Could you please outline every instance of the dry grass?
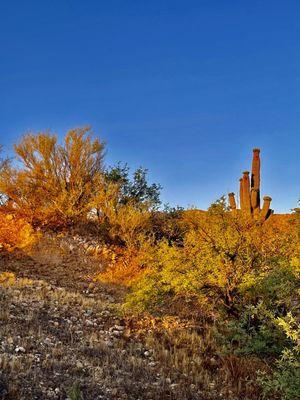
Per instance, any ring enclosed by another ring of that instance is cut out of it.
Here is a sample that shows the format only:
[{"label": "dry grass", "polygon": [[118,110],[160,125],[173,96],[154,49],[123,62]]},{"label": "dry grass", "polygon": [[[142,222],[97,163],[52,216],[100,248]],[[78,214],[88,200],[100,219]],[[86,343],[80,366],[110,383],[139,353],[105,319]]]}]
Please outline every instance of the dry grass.
[{"label": "dry grass", "polygon": [[[141,318],[122,314],[122,292],[111,286],[96,284],[92,280],[100,271],[99,261],[95,262],[76,252],[47,243],[36,248],[31,257],[20,252],[0,256],[0,398],[9,400],[24,399],[91,399],[172,399],[176,400],[259,399],[261,394],[251,380],[259,365],[258,361],[234,357],[220,357],[210,329],[195,322],[172,317],[159,319]],[[51,263],[51,253],[54,257]]]}]

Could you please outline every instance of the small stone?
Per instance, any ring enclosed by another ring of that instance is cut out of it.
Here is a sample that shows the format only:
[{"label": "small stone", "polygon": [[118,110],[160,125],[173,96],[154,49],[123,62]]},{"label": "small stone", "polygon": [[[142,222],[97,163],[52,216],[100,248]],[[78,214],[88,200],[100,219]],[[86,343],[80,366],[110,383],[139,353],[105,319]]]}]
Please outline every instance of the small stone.
[{"label": "small stone", "polygon": [[216,358],[212,357],[210,359],[211,366],[212,364],[213,366],[218,364]]},{"label": "small stone", "polygon": [[76,363],[76,368],[81,370],[81,368],[82,370],[84,366],[82,362],[78,360]]},{"label": "small stone", "polygon": [[149,363],[150,368],[151,367],[155,367],[156,366],[156,362],[153,361]]},{"label": "small stone", "polygon": [[25,353],[26,351],[24,347],[20,346],[16,346],[15,351],[15,352],[20,353]]},{"label": "small stone", "polygon": [[122,331],[126,328],[124,326],[120,325],[115,325],[114,329],[120,331]]},{"label": "small stone", "polygon": [[171,389],[173,389],[173,390],[177,388],[179,385],[180,384],[176,384],[174,383],[170,385]]}]

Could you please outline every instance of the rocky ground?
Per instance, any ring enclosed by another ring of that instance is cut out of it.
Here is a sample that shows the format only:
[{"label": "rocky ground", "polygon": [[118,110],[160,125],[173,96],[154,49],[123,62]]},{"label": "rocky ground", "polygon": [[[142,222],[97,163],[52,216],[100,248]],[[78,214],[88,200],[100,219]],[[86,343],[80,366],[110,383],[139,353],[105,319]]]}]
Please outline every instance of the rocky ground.
[{"label": "rocky ground", "polygon": [[[213,356],[206,357],[205,366],[203,354],[207,349],[207,345],[196,332],[177,326],[178,334],[170,335],[166,321],[163,334],[157,334],[153,321],[144,321],[143,327],[140,322],[123,314],[121,305],[123,293],[114,288],[94,283],[93,278],[99,271],[99,264],[91,262],[80,253],[73,250],[63,254],[50,246],[28,256],[22,253],[0,254],[0,399],[61,399],[65,400],[114,399],[196,399],[237,398],[231,390],[216,384],[210,372],[222,367]],[[188,342],[193,354],[188,354],[185,347]]]}]

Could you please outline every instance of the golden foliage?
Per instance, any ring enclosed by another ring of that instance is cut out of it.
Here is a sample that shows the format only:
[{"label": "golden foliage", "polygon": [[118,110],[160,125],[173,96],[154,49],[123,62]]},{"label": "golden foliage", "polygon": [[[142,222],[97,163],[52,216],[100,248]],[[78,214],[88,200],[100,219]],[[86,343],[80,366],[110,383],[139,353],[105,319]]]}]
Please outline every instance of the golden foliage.
[{"label": "golden foliage", "polygon": [[4,272],[0,273],[0,285],[3,286],[10,286],[14,284],[15,282],[15,275],[13,273],[9,272]]},{"label": "golden foliage", "polygon": [[287,275],[291,273],[296,280],[296,269],[291,270],[291,266],[296,263],[299,256],[299,233],[297,224],[287,220],[279,222],[271,219],[266,223],[258,222],[241,214],[236,215],[225,211],[214,209],[206,213],[192,210],[185,215],[185,224],[189,227],[184,239],[182,246],[170,246],[167,241],[163,241],[150,249],[149,260],[141,280],[136,283],[132,294],[129,298],[129,304],[133,305],[138,303],[144,308],[151,308],[151,304],[158,308],[170,300],[174,302],[178,296],[188,299],[195,295],[199,298],[199,303],[211,310],[221,307],[234,314],[242,303],[248,289],[255,286],[283,265],[285,270],[281,272]]},{"label": "golden foliage", "polygon": [[25,221],[24,219],[16,217],[12,215],[0,212],[0,246],[8,251],[12,251],[17,248],[22,249],[30,248],[38,240],[39,236],[33,229],[30,224]]},{"label": "golden foliage", "polygon": [[103,145],[98,139],[92,140],[89,128],[79,128],[68,131],[61,146],[57,141],[57,137],[48,133],[30,134],[25,135],[19,144],[15,145],[15,150],[20,162],[20,168],[15,168],[8,164],[2,170],[0,176],[0,191],[10,199],[12,204],[11,211],[15,212],[24,217],[35,224],[51,224],[55,226],[72,222],[87,214],[91,209],[94,197],[100,183],[100,175],[102,167]]},{"label": "golden foliage", "polygon": [[107,256],[106,260],[107,262],[107,266],[104,272],[100,273],[96,279],[97,280],[104,282],[120,284],[129,287],[136,283],[147,270],[150,255],[152,254],[151,250],[153,242],[141,235],[140,235],[134,239],[139,241],[139,247],[129,249],[125,247],[111,246],[106,252]]}]

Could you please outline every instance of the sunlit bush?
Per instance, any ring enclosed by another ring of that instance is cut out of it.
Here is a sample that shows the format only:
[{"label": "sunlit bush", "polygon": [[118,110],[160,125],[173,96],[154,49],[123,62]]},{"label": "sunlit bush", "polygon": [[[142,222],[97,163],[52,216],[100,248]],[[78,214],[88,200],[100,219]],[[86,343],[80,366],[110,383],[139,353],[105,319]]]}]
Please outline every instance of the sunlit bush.
[{"label": "sunlit bush", "polygon": [[[291,260],[298,258],[299,243],[297,233],[293,224],[259,223],[252,219],[239,215],[234,215],[219,207],[213,207],[206,213],[192,211],[185,217],[190,227],[184,238],[183,246],[170,246],[168,242],[162,242],[152,249],[150,260],[142,279],[134,286],[132,294],[128,299],[129,304],[142,308],[148,308],[151,302],[152,308],[159,309],[164,301],[169,302],[172,298],[197,296],[201,305],[215,312],[227,312],[230,316],[238,315],[248,301],[256,303],[260,298],[266,297],[269,302],[273,302],[276,292],[281,291],[288,299],[288,294],[295,278],[293,274],[295,269],[281,267],[283,263],[290,265]],[[259,286],[262,290],[258,293]]]},{"label": "sunlit bush", "polygon": [[31,247],[38,239],[39,235],[36,233],[34,231],[30,224],[23,219],[15,217],[11,215],[0,212],[0,244],[1,248],[6,250],[11,251],[17,248],[20,249],[25,249]]},{"label": "sunlit bush", "polygon": [[262,386],[264,394],[267,396],[278,395],[279,393],[281,399],[286,400],[295,400],[299,399],[300,389],[300,332],[299,321],[296,320],[290,312],[284,318],[282,317],[276,318],[274,322],[280,327],[291,344],[282,351],[281,355],[277,360],[275,364],[275,368],[272,374],[268,375],[260,372],[258,380]]},{"label": "sunlit bush", "polygon": [[100,185],[100,178],[102,170],[103,144],[97,139],[92,139],[89,128],[79,128],[68,131],[64,139],[63,144],[59,144],[56,136],[46,132],[26,135],[13,147],[20,163],[13,165],[7,162],[0,171],[0,191],[9,199],[13,206],[10,211],[36,225],[56,227],[63,225],[69,225],[85,217],[92,207],[94,197]]},{"label": "sunlit bush", "polygon": [[147,267],[149,264],[151,258],[153,246],[153,241],[140,234],[135,237],[136,247],[126,248],[128,247],[113,246],[105,247],[105,251],[102,255],[102,261],[106,266],[105,271],[99,274],[96,279],[105,282],[119,284],[127,286],[131,286],[140,280],[143,275],[147,272]]}]

